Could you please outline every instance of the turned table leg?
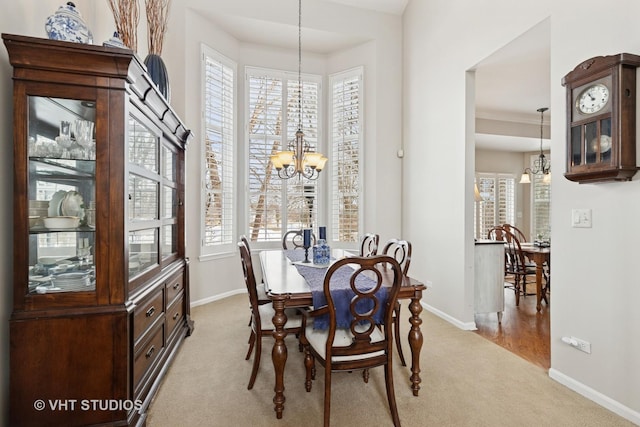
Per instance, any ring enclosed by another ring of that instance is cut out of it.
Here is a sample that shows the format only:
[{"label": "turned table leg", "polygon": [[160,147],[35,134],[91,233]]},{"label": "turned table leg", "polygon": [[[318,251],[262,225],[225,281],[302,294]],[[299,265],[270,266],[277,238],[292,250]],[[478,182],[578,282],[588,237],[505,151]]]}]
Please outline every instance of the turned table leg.
[{"label": "turned table leg", "polygon": [[273,332],[274,344],[272,351],[272,359],[274,367],[275,377],[275,388],[274,386],[275,395],[273,401],[275,405],[274,409],[278,419],[282,418],[284,407],[285,398],[284,393],[284,371],[287,358],[287,348],[284,339],[287,335],[284,330],[284,326],[287,320],[284,310],[285,299],[274,299],[272,304],[275,312],[273,319],[273,323],[275,327]]},{"label": "turned table leg", "polygon": [[542,290],[542,272],[543,268],[542,263],[538,263],[536,266],[536,275],[535,273],[536,281],[536,309],[538,312],[541,310]]},{"label": "turned table leg", "polygon": [[409,319],[411,326],[408,337],[412,355],[411,376],[410,375],[411,386],[414,396],[418,396],[421,380],[420,375],[420,354],[423,341],[423,336],[420,327],[422,321],[420,317],[420,314],[423,308],[420,302],[422,295],[422,291],[416,291],[414,296],[411,300],[409,307],[412,316]]}]

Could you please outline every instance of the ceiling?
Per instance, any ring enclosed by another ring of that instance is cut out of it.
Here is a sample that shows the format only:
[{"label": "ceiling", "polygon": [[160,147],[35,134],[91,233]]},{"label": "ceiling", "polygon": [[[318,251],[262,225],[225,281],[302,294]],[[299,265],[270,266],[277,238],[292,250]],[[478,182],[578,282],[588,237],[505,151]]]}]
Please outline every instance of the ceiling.
[{"label": "ceiling", "polygon": [[323,0],[355,7],[373,10],[381,12],[390,13],[398,15],[402,15],[403,12],[409,0]]},{"label": "ceiling", "polygon": [[[540,113],[536,111],[542,107],[550,107],[550,24],[548,19],[535,26],[483,60],[475,67],[476,75],[476,118],[510,122],[517,125],[511,127],[521,128],[522,132],[505,135],[501,132],[476,134],[476,147],[513,151],[535,151],[540,149]],[[542,145],[545,150],[549,148],[548,130],[550,119],[550,110],[544,114],[545,138]]]},{"label": "ceiling", "polygon": [[[550,103],[550,22],[546,19],[506,45],[501,47],[474,66],[476,76],[476,117],[482,119],[510,122],[514,131],[506,134],[485,129],[476,135],[476,147],[496,150],[517,151],[536,151],[540,149],[539,114],[536,110],[541,107],[548,107]],[[236,39],[249,43],[263,44],[289,49],[298,49],[298,33],[297,18],[290,24],[221,13],[213,8],[200,11],[204,16]],[[304,27],[304,6],[303,2],[302,31],[302,42],[304,51],[320,54],[335,52],[367,41],[366,37],[349,34],[327,32]],[[402,15],[409,0],[320,0],[354,7],[398,15]],[[545,116],[545,128],[549,125],[550,115],[548,111]],[[543,148],[548,149],[550,140],[544,139]]]}]

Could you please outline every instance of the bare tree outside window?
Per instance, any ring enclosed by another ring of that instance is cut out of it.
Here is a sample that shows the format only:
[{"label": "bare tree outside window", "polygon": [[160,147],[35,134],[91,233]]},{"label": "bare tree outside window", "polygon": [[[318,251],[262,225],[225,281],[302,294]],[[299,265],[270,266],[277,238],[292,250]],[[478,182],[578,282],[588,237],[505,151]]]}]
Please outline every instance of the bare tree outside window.
[{"label": "bare tree outside window", "polygon": [[[287,229],[296,229],[314,226],[317,208],[317,181],[295,178],[281,180],[269,160],[271,155],[288,147],[288,141],[293,140],[298,127],[298,107],[299,85],[297,79],[289,79],[285,76],[254,75],[250,72],[248,78],[249,104],[249,122],[248,126],[249,152],[248,186],[249,190],[249,236],[252,241],[278,241]],[[318,104],[319,83],[312,81],[303,81],[302,100],[302,129],[311,148],[315,150],[317,142]]]}]

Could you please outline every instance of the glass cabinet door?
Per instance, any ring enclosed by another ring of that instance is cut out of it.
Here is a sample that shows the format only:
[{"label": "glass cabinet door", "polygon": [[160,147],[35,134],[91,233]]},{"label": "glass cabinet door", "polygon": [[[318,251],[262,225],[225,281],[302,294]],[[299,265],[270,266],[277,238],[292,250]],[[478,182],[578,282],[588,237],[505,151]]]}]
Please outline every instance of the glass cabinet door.
[{"label": "glass cabinet door", "polygon": [[38,96],[28,96],[28,191],[29,239],[28,246],[29,272],[28,293],[35,294],[95,291],[95,267],[93,259],[96,221],[95,187],[96,157],[95,124],[96,117],[95,102]]},{"label": "glass cabinet door", "polygon": [[129,164],[128,187],[128,209],[129,231],[128,235],[129,253],[129,276],[130,280],[159,264],[159,208],[160,198],[159,175],[159,131],[151,124],[132,116],[129,120],[128,127],[128,160]]},{"label": "glass cabinet door", "polygon": [[167,261],[178,252],[177,230],[178,194],[177,169],[178,153],[161,141],[161,131],[145,119],[131,116],[128,125],[128,209],[129,231],[128,235],[129,251],[129,279],[134,281],[145,272],[162,265],[163,261]]},{"label": "glass cabinet door", "polygon": [[177,154],[168,147],[163,145],[162,150],[162,181],[163,191],[162,195],[163,205],[162,214],[161,218],[163,223],[161,233],[161,255],[163,259],[177,253],[178,249],[177,235],[178,237],[177,211],[179,202],[178,198],[177,177]]}]

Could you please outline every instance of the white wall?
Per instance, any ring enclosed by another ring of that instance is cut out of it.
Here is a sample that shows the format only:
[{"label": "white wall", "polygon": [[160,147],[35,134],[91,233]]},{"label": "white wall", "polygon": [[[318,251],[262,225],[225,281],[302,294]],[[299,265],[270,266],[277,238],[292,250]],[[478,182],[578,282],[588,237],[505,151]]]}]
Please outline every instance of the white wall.
[{"label": "white wall", "polygon": [[[467,296],[472,280],[473,259],[459,257],[474,243],[467,223],[472,216],[474,163],[466,147],[470,144],[468,108],[469,88],[467,71],[485,57],[549,16],[551,24],[551,148],[555,170],[552,184],[552,227],[553,233],[551,319],[551,376],[638,424],[640,419],[640,342],[637,338],[640,314],[634,302],[640,298],[636,266],[640,251],[633,238],[639,234],[640,175],[631,182],[593,185],[578,185],[563,178],[565,159],[565,91],[560,82],[562,77],[582,61],[594,56],[623,52],[640,53],[640,30],[636,24],[640,2],[621,0],[613,1],[604,12],[599,1],[585,0],[511,2],[507,0],[472,2],[461,0],[411,0],[404,14],[404,102],[403,129],[406,152],[404,176],[403,232],[415,243],[416,274],[432,281],[434,286],[425,294],[425,301],[433,311],[464,327],[473,324],[473,312]],[[576,229],[570,227],[571,208],[592,208],[593,229]],[[588,355],[561,343],[561,336],[572,335],[592,342],[592,354]],[[598,32],[584,32],[584,22],[589,22],[598,16]],[[449,206],[447,211],[429,208],[433,206]],[[448,185],[443,186],[443,176],[447,177]]]}]

